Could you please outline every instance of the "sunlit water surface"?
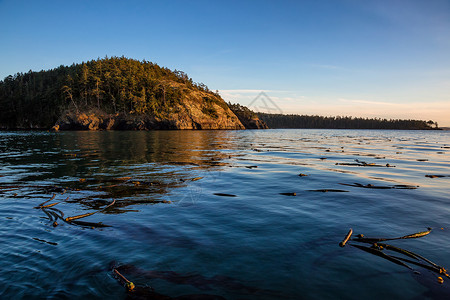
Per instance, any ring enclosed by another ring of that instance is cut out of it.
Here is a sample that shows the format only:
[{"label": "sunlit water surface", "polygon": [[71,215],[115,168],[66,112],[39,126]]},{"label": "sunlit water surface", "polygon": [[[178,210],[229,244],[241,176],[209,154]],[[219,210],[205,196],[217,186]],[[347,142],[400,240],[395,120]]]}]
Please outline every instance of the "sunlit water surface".
[{"label": "sunlit water surface", "polygon": [[[127,293],[110,272],[109,265],[114,261],[119,265],[133,265],[138,272],[123,274],[137,285],[151,285],[157,292],[172,296],[191,294],[215,294],[231,299],[440,299],[449,297],[450,279],[439,285],[434,274],[419,268],[420,276],[403,267],[350,246],[341,249],[338,245],[350,228],[367,236],[395,237],[434,228],[428,236],[418,239],[393,241],[392,244],[418,253],[441,265],[450,268],[450,132],[437,131],[300,130],[239,131],[76,132],[0,132],[0,294],[2,299],[72,299],[84,297],[103,299],[124,299]],[[65,217],[100,211],[79,221],[105,224],[111,226],[93,228],[58,221],[56,228],[42,209],[33,208],[54,197],[48,204],[62,201],[53,207],[63,212]],[[114,198],[116,202],[110,209],[103,210]],[[367,184],[391,188],[367,188]],[[280,193],[296,193],[291,197]],[[447,176],[432,178],[425,175]]]}]

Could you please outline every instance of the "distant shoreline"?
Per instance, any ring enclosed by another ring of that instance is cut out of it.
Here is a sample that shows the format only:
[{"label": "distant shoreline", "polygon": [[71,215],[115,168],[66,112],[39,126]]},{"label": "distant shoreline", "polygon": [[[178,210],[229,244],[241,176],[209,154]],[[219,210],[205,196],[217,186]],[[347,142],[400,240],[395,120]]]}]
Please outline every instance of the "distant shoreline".
[{"label": "distant shoreline", "polygon": [[388,131],[450,131],[450,127],[442,127],[444,128],[430,129],[384,129],[362,128],[277,128],[255,129],[146,129],[142,130],[126,129],[104,130],[106,129],[92,130],[82,129],[60,130],[56,131],[46,128],[20,128],[4,129],[0,129],[0,132],[20,132],[18,131],[28,132],[32,131],[33,132],[141,132],[164,131],[243,131],[266,130],[358,130],[369,131],[373,130]]},{"label": "distant shoreline", "polygon": [[350,116],[327,116],[307,115],[285,114],[279,114],[257,113],[257,116],[271,128],[301,129],[305,128],[318,129],[359,129],[402,130],[440,130],[437,123],[431,120],[427,121],[421,120],[389,119],[352,117]]}]

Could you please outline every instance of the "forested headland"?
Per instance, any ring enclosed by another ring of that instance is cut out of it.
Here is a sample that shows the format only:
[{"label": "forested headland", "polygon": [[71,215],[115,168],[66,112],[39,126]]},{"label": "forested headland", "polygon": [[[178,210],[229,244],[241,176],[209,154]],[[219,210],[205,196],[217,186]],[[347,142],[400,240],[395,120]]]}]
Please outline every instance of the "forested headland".
[{"label": "forested headland", "polygon": [[339,129],[392,129],[415,130],[422,130],[437,129],[437,124],[432,121],[391,119],[371,118],[341,117],[310,116],[308,115],[282,114],[277,114],[257,113],[260,119],[266,123],[269,128],[304,128]]},{"label": "forested headland", "polygon": [[243,129],[244,127],[217,92],[211,92],[205,84],[195,82],[182,71],[173,71],[148,61],[140,61],[123,57],[108,57],[69,66],[61,66],[47,71],[20,73],[5,78],[0,84],[0,129],[30,129],[35,128],[48,129],[56,124],[63,129]]}]

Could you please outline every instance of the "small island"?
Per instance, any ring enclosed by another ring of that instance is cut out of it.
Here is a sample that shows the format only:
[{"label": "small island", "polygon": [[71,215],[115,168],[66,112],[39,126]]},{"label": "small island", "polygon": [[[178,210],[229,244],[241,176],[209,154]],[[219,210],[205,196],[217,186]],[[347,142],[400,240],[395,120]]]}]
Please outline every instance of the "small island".
[{"label": "small island", "polygon": [[139,61],[123,57],[107,57],[69,66],[63,66],[47,71],[20,73],[5,78],[0,84],[0,104],[2,108],[0,115],[0,128],[5,130],[18,129],[93,130],[140,130],[163,129],[245,129],[245,127],[217,92],[210,91],[207,86],[201,83],[196,83],[182,71],[172,71],[147,61]]}]

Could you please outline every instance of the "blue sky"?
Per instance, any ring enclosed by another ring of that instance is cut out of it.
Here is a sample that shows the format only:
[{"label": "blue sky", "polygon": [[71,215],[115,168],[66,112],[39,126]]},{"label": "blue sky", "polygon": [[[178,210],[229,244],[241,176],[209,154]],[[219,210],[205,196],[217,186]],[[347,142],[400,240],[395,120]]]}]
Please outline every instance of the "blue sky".
[{"label": "blue sky", "polygon": [[348,0],[274,1],[70,1],[42,1],[0,0],[0,78],[19,72],[52,68],[106,56],[121,56],[152,61],[169,68],[183,70],[196,81],[206,83],[212,90],[219,90],[225,100],[248,105],[263,90],[284,113],[399,118],[430,119],[438,122],[440,126],[450,126],[450,0],[411,1],[383,0],[352,1]]}]

